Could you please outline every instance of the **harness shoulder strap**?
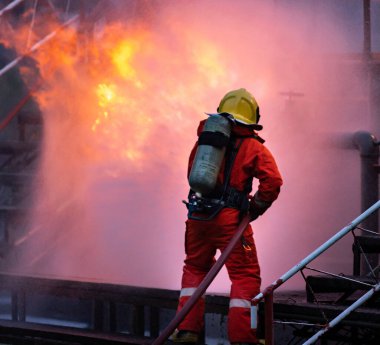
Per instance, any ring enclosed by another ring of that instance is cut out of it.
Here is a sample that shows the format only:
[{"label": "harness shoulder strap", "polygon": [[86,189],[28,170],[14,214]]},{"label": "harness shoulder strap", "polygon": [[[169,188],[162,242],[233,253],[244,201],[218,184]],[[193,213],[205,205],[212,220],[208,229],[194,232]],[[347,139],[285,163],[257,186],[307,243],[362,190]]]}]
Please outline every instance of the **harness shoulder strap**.
[{"label": "harness shoulder strap", "polygon": [[242,138],[232,138],[231,142],[229,143],[231,144],[227,151],[226,156],[225,166],[224,173],[223,189],[222,198],[225,193],[226,193],[227,189],[230,185],[230,180],[233,167],[235,160],[242,143],[244,139]]}]

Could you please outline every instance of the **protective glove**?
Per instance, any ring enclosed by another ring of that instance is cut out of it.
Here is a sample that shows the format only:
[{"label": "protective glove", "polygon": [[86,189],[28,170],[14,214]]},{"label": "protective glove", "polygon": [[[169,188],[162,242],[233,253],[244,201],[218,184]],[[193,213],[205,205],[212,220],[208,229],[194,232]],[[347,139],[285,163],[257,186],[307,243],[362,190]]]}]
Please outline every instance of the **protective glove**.
[{"label": "protective glove", "polygon": [[256,193],[251,200],[249,209],[250,221],[254,221],[255,220],[260,216],[270,207],[272,203],[264,200],[261,200]]},{"label": "protective glove", "polygon": [[250,223],[251,222],[255,220],[261,215],[262,215],[263,211],[262,213],[257,207],[253,207],[251,206],[249,210],[250,219]]}]

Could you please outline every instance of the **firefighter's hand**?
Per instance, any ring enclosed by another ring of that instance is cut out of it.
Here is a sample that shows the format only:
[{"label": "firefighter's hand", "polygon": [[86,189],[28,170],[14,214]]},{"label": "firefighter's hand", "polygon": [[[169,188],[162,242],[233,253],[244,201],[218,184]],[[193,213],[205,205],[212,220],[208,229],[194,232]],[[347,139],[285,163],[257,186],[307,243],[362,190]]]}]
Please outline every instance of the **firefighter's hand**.
[{"label": "firefighter's hand", "polygon": [[265,212],[271,205],[271,203],[269,202],[263,201],[258,198],[256,193],[254,197],[251,199],[250,204],[249,211],[250,217],[250,221],[254,221],[255,220]]},{"label": "firefighter's hand", "polygon": [[262,215],[263,212],[259,212],[261,211],[256,207],[250,207],[249,211],[250,219],[251,222],[255,220],[261,215]]}]

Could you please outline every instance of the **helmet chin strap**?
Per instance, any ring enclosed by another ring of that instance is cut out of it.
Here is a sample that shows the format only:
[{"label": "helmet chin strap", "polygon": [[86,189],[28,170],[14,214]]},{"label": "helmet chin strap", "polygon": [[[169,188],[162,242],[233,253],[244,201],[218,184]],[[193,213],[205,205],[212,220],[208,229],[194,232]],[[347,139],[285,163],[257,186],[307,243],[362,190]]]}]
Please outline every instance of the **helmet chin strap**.
[{"label": "helmet chin strap", "polygon": [[256,124],[258,124],[261,116],[260,114],[259,107],[257,107],[256,110]]}]

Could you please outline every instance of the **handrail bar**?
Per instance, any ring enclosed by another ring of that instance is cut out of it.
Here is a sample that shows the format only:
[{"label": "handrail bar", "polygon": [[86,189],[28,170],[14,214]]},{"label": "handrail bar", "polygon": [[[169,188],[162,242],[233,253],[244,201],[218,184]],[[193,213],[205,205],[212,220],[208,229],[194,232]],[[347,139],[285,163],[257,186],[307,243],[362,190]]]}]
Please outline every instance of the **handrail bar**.
[{"label": "handrail bar", "polygon": [[333,236],[323,244],[306,257],[275,281],[267,287],[263,291],[253,298],[252,303],[255,307],[267,294],[271,293],[301,270],[308,264],[329,248],[348,233],[352,230],[365,219],[373,213],[380,208],[380,199],[377,202],[356,218],[348,225],[340,230]]},{"label": "handrail bar", "polygon": [[347,308],[327,324],[324,328],[320,330],[305,342],[304,341],[303,345],[309,345],[314,343],[330,329],[334,327],[335,326],[353,311],[371,298],[376,292],[380,291],[380,283],[376,285],[370,290]]},{"label": "handrail bar", "polygon": [[[293,267],[274,282],[268,286],[260,293],[252,299],[251,312],[251,326],[253,329],[257,328],[257,308],[260,301],[265,298],[265,312],[266,314],[265,319],[266,345],[273,345],[273,292],[280,286],[297,273],[302,270],[312,261],[324,252],[348,233],[356,228],[359,224],[373,213],[380,208],[380,200],[379,200],[350,223],[350,224],[343,228],[328,240]],[[333,320],[326,325],[324,329],[318,332],[307,342],[302,345],[312,344],[323,334],[333,327],[345,317],[359,306],[369,299],[371,296],[380,290],[380,283],[377,283],[376,285],[358,300],[340,314]],[[310,342],[312,338],[314,341]]]}]

